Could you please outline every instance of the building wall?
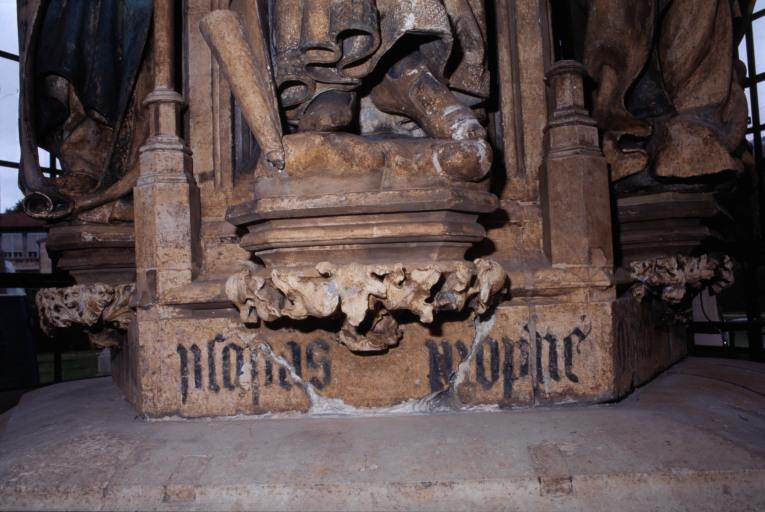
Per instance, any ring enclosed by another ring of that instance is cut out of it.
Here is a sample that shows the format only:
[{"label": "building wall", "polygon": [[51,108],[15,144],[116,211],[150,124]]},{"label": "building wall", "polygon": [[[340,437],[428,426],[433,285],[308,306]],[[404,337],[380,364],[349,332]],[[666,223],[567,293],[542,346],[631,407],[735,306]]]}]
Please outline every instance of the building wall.
[{"label": "building wall", "polygon": [[47,233],[43,232],[4,232],[0,234],[0,249],[4,260],[11,262],[16,271],[32,272],[36,272],[40,271],[41,251],[41,243],[47,239]]}]

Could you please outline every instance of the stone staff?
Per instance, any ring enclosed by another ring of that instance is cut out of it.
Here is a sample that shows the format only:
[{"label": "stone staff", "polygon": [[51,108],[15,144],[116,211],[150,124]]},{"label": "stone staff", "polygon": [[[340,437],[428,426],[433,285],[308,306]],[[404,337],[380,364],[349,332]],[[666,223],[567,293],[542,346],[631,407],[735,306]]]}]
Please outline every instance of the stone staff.
[{"label": "stone staff", "polygon": [[[248,124],[262,150],[266,160],[274,169],[284,169],[285,154],[282,139],[282,130],[271,72],[266,39],[259,22],[247,24],[253,32],[248,39],[241,17],[231,10],[222,9],[213,11],[201,20],[200,29],[206,41],[210,47],[230,85]],[[259,17],[256,2],[247,2],[254,11],[248,12],[248,17]]]}]

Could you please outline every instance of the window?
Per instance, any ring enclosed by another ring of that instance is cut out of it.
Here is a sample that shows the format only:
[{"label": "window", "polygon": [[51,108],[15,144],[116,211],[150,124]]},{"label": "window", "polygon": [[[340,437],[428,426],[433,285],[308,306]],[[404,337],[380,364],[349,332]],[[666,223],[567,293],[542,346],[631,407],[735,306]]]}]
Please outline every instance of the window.
[{"label": "window", "polygon": [[[14,207],[23,195],[18,186],[18,173],[20,158],[20,149],[18,127],[18,114],[20,83],[19,78],[19,65],[16,2],[0,2],[0,21],[5,30],[0,31],[0,213]],[[57,166],[56,159],[45,150],[40,149],[38,152],[43,174],[47,176],[55,175]]]},{"label": "window", "polygon": [[745,36],[738,49],[739,59],[747,65],[747,77],[745,83],[745,92],[749,106],[749,116],[747,134],[747,138],[754,147],[755,159],[758,164],[762,161],[762,141],[763,121],[765,121],[765,0],[757,0],[751,23],[747,28]]},{"label": "window", "polygon": [[0,2],[0,14],[5,30],[0,31],[0,212],[13,207],[20,197],[17,184],[17,172],[20,155],[18,136],[18,117],[19,69],[18,46],[16,26],[16,7],[15,2]]}]

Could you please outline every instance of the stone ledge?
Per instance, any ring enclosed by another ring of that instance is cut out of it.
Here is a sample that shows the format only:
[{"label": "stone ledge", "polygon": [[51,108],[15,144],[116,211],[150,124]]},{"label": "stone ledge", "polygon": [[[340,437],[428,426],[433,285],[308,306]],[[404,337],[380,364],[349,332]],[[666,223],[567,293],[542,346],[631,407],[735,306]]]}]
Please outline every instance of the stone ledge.
[{"label": "stone ledge", "polygon": [[[555,268],[547,265],[527,270],[510,269],[508,273],[510,280],[510,297],[537,298],[562,296],[581,290],[609,290],[614,283],[611,269],[587,266],[563,268]],[[213,276],[195,280],[190,284],[169,291],[163,298],[162,305],[187,306],[209,304],[222,307],[233,307],[225,294],[225,283],[230,274],[223,276]],[[245,265],[240,265],[231,269],[231,273],[241,270]],[[506,263],[500,259],[501,264]]]},{"label": "stone ledge", "polygon": [[618,505],[618,510],[764,510],[762,483],[765,478],[765,420],[760,413],[765,405],[765,365],[735,361],[690,359],[679,364],[619,404],[597,407],[408,416],[245,419],[145,422],[137,418],[108,379],[76,382],[49,387],[25,396],[0,434],[0,510],[224,510],[231,509],[270,510],[408,509],[427,510],[611,510]]}]

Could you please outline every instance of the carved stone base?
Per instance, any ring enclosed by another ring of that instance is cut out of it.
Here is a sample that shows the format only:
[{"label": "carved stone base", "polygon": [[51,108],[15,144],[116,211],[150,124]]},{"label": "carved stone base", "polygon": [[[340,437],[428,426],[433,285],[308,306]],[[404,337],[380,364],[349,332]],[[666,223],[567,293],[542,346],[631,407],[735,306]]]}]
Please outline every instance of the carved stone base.
[{"label": "carved stone base", "polygon": [[619,239],[623,266],[628,269],[630,262],[665,256],[673,256],[677,254],[689,254],[707,239],[723,237],[710,227],[712,218],[725,216],[712,193],[694,192],[666,192],[662,193],[649,193],[618,198]]},{"label": "carved stone base", "polygon": [[314,265],[322,260],[343,264],[400,261],[438,261],[461,260],[466,250],[486,236],[485,229],[477,222],[478,214],[494,211],[498,201],[492,194],[472,188],[454,186],[428,189],[343,193],[304,197],[277,197],[263,198],[229,210],[228,221],[248,230],[240,245],[269,265]]},{"label": "carved stone base", "polygon": [[338,345],[339,330],[330,321],[311,319],[299,322],[262,322],[257,326],[243,326],[238,316],[180,308],[162,308],[152,311],[138,309],[138,320],[129,331],[133,373],[124,381],[131,385],[122,388],[141,413],[150,416],[180,415],[186,417],[304,411],[315,413],[354,414],[361,408],[381,408],[402,413],[482,407],[519,407],[615,400],[682,357],[686,347],[683,332],[657,323],[646,307],[629,298],[621,300],[593,300],[590,293],[570,302],[516,300],[507,302],[471,322],[463,315],[438,314],[433,324],[423,325],[410,318],[399,325],[403,336],[395,349],[382,353],[356,353]]},{"label": "carved stone base", "polygon": [[262,166],[257,169],[252,201],[229,208],[226,218],[229,222],[248,231],[239,244],[269,266],[314,266],[323,260],[338,264],[373,264],[395,262],[426,262],[462,260],[467,249],[486,237],[485,229],[477,222],[478,215],[496,210],[499,200],[488,191],[489,182],[485,178],[491,164],[491,151],[485,141],[460,141],[437,139],[390,139],[374,140],[349,134],[301,133],[285,137],[287,161],[284,171],[273,172]]},{"label": "carved stone base", "polygon": [[[480,143],[431,140],[370,142],[358,137],[325,136],[325,153],[308,159],[309,150],[299,159],[295,158],[284,172],[270,173],[260,169],[255,185],[255,200],[229,209],[227,221],[247,230],[239,244],[264,264],[264,269],[253,266],[230,278],[226,286],[229,299],[239,308],[244,323],[273,322],[282,319],[303,321],[309,318],[341,318],[338,340],[355,352],[383,351],[398,344],[402,335],[396,315],[404,311],[412,313],[424,324],[431,324],[437,311],[485,313],[495,298],[506,288],[507,275],[496,262],[479,260],[472,263],[463,260],[466,250],[486,237],[485,229],[477,221],[479,215],[496,210],[499,200],[486,190],[488,184],[456,180],[441,173],[444,146],[457,151],[451,157],[470,155],[470,149],[486,149]],[[457,159],[466,169],[471,168],[468,160]],[[489,162],[478,158],[476,169]],[[485,170],[473,175],[478,179],[484,178]],[[342,151],[347,146],[357,159]]]}]

